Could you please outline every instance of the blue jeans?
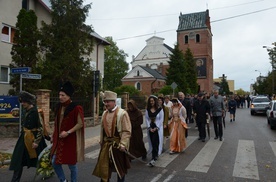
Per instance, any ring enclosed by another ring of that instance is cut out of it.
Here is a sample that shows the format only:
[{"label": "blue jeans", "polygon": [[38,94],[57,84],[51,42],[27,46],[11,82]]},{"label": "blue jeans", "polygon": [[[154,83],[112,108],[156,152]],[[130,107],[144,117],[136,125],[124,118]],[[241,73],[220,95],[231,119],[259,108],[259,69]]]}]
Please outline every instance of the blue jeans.
[{"label": "blue jeans", "polygon": [[[53,155],[52,160],[52,165],[60,181],[60,182],[64,182],[66,180],[63,169],[61,164],[55,164],[56,155]],[[69,168],[71,172],[71,182],[77,182],[77,166],[76,164],[74,165],[68,165]]]}]

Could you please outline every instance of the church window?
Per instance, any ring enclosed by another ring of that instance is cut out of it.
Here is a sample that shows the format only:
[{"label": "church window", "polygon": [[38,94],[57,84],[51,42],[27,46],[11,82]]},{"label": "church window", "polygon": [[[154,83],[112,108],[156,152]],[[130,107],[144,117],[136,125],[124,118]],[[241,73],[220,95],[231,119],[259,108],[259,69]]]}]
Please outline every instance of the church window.
[{"label": "church window", "polygon": [[199,43],[200,41],[200,35],[198,34],[196,34],[196,43]]},{"label": "church window", "polygon": [[184,43],[187,44],[188,44],[188,35],[185,35],[184,39]]}]

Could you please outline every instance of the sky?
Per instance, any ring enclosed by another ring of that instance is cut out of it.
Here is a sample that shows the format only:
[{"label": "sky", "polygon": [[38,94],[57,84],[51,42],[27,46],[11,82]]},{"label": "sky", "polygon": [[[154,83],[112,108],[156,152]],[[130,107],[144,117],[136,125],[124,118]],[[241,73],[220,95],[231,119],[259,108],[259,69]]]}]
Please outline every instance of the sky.
[{"label": "sky", "polygon": [[262,46],[268,46],[273,47],[271,43],[276,42],[276,0],[168,0],[88,0],[84,0],[84,4],[92,3],[89,15],[86,20],[86,24],[92,25],[94,31],[103,37],[112,36],[113,40],[117,43],[117,47],[128,54],[127,61],[129,64],[132,60],[132,55],[137,56],[146,45],[146,40],[155,35],[164,38],[164,43],[173,48],[177,40],[177,35],[176,31],[178,27],[180,13],[185,14],[206,11],[208,8],[210,16],[213,46],[214,73],[213,77],[217,78],[225,74],[228,80],[234,80],[235,84],[235,90],[242,89],[246,91],[250,91],[250,84],[255,83],[258,76],[266,76],[271,69],[271,65],[267,50]]}]

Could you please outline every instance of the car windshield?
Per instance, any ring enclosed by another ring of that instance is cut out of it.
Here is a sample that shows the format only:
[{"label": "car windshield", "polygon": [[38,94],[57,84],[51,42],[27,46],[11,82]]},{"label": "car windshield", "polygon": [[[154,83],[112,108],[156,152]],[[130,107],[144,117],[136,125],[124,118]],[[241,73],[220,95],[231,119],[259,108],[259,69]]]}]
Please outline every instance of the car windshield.
[{"label": "car windshield", "polygon": [[256,103],[266,102],[270,102],[271,101],[267,98],[255,98],[253,102]]}]

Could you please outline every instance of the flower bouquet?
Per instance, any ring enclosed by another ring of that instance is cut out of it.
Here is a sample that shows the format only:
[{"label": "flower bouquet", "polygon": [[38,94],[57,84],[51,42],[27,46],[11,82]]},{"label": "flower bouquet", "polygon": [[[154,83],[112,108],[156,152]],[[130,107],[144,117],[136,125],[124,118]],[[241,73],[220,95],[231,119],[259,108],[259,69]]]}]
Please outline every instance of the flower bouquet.
[{"label": "flower bouquet", "polygon": [[50,145],[45,148],[40,154],[38,157],[38,161],[37,165],[36,174],[34,179],[35,179],[37,175],[42,175],[42,180],[46,179],[54,175],[54,170],[51,163],[50,156],[50,152],[52,145],[51,143]]}]

